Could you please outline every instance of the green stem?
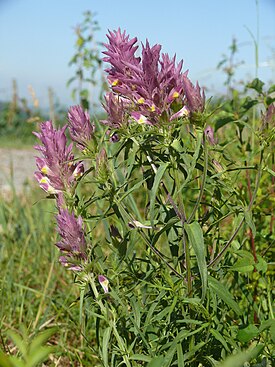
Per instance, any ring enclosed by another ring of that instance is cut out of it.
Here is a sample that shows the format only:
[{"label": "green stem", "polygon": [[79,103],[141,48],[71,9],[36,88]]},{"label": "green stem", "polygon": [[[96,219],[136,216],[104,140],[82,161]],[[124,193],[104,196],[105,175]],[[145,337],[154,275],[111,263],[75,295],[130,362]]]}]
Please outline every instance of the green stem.
[{"label": "green stem", "polygon": [[89,274],[87,274],[87,278],[92,289],[97,303],[99,306],[101,311],[104,316],[107,316],[107,312],[106,308],[103,303],[99,298],[99,293],[96,287],[95,283],[95,279],[93,275]]},{"label": "green stem", "polygon": [[[186,242],[185,233],[183,233],[185,253],[185,257],[187,276],[187,290],[188,296],[191,296],[192,294],[192,279],[191,266],[190,251],[189,246]],[[184,229],[183,230],[184,232]]]},{"label": "green stem", "polygon": [[202,179],[199,196],[198,197],[195,205],[190,216],[187,221],[188,224],[191,223],[197,211],[201,201],[204,192],[207,174],[208,164],[208,152],[207,143],[205,142],[203,143],[204,149],[204,167],[203,172]]},{"label": "green stem", "polygon": [[270,313],[271,319],[274,319],[273,307],[271,299],[271,294],[272,290],[270,288],[267,293],[268,304]]}]

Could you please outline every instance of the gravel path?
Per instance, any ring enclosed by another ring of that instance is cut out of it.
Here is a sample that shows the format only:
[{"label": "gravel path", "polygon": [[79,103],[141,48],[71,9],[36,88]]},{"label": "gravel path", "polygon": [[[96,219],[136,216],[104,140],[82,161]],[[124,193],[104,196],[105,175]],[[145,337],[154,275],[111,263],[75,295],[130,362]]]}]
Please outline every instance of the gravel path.
[{"label": "gravel path", "polygon": [[32,184],[35,182],[33,174],[36,169],[35,161],[34,157],[36,153],[35,150],[22,150],[16,149],[0,148],[0,192],[5,193],[11,191],[11,183],[13,182],[16,192],[20,192],[25,184]]}]

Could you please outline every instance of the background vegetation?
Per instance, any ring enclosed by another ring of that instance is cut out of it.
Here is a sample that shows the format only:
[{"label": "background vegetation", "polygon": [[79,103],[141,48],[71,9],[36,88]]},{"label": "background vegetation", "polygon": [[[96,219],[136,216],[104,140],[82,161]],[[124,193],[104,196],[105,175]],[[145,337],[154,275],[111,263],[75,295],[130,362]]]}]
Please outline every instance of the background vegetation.
[{"label": "background vegetation", "polygon": [[[274,86],[264,86],[257,78],[237,90],[232,82],[234,71],[231,57],[218,64],[225,68],[228,91],[226,96],[213,98],[208,107],[209,114],[213,114],[213,125],[219,145],[210,152],[209,178],[212,182],[213,191],[206,193],[203,199],[206,203],[214,201],[212,213],[205,212],[201,223],[205,234],[205,244],[209,250],[224,244],[236,222],[227,221],[222,210],[222,194],[230,195],[231,179],[238,188],[235,201],[230,203],[237,222],[243,198],[249,203],[253,195],[262,148],[257,141],[265,142],[268,151],[253,208],[253,220],[251,211],[243,212],[246,224],[232,243],[221,266],[214,266],[210,286],[208,302],[204,308],[198,299],[199,293],[187,299],[181,294],[178,279],[164,265],[159,265],[157,256],[140,262],[138,268],[131,270],[131,276],[135,273],[137,277],[128,279],[126,284],[120,284],[119,276],[123,247],[118,245],[116,236],[108,235],[111,250],[116,249],[109,261],[114,263],[113,273],[108,275],[117,281],[112,297],[116,309],[120,310],[118,328],[121,334],[132,324],[128,337],[123,340],[126,349],[130,350],[132,343],[140,343],[144,348],[133,356],[131,365],[156,367],[170,364],[198,366],[199,361],[205,366],[217,366],[219,360],[238,348],[246,352],[232,357],[223,366],[242,366],[247,359],[255,367],[273,366],[275,361],[274,276],[275,272],[274,251],[274,179],[275,175],[274,146],[274,120],[270,120],[267,127],[261,108],[274,104]],[[108,366],[108,343],[116,344],[117,338],[111,341],[107,326],[104,335],[99,335],[98,302],[88,294],[84,303],[81,291],[74,283],[76,278],[58,264],[58,251],[53,245],[57,240],[54,217],[56,210],[53,201],[44,199],[44,195],[36,190],[16,194],[12,189],[9,197],[0,196],[0,317],[1,343],[0,366],[35,366],[43,363],[47,366]],[[0,117],[1,139],[26,146],[34,144],[32,133],[39,121],[49,118],[36,108],[31,109],[14,94],[13,101],[1,104]],[[94,103],[89,100],[89,94],[84,82],[96,83],[95,70],[100,64],[97,53],[87,53],[90,36],[83,36],[88,22],[94,22],[86,13],[83,28],[79,28],[76,44],[76,53],[70,62],[79,66],[71,82],[79,82],[73,92],[85,108]],[[211,228],[206,227],[209,214],[217,221],[223,221],[223,234],[215,233],[216,243],[212,242]],[[99,222],[95,237],[97,256],[101,247],[101,234],[106,228]],[[134,198],[141,210],[145,210],[144,194],[140,189]],[[65,112],[54,110],[56,123],[64,124],[66,120]],[[135,285],[123,300],[116,291],[131,284]],[[115,223],[128,236],[130,243],[135,244],[134,236],[122,225]],[[184,339],[181,347],[165,338],[171,332],[175,340]],[[195,185],[186,192],[191,203],[195,201]],[[182,146],[175,140],[172,154],[180,155]],[[151,298],[147,298],[148,306],[144,312],[141,299],[151,293]],[[171,215],[159,204],[160,213],[158,218]],[[175,294],[180,298],[184,306],[177,308]],[[145,357],[153,351],[161,356],[151,359]],[[136,256],[134,249],[128,248],[127,257]],[[217,180],[224,183],[223,194],[217,184]],[[196,290],[200,289],[198,277],[194,280]],[[144,334],[139,329],[140,322],[145,323]],[[187,325],[188,331],[181,335],[182,325]],[[122,158],[130,164],[131,158],[127,154]],[[84,71],[92,74],[92,79],[83,76]],[[190,165],[201,163],[197,155],[196,162],[189,161]],[[172,247],[176,231],[170,238]],[[193,272],[199,273],[194,261]],[[229,59],[231,63],[231,69],[225,66]],[[108,296],[102,295],[102,301],[108,301]],[[236,171],[236,164],[245,168]],[[196,146],[192,145],[188,149],[196,151]],[[218,156],[224,158],[215,165]],[[211,351],[206,345],[211,339]],[[113,151],[108,154],[115,156],[117,152]],[[149,283],[153,277],[155,286]]]}]

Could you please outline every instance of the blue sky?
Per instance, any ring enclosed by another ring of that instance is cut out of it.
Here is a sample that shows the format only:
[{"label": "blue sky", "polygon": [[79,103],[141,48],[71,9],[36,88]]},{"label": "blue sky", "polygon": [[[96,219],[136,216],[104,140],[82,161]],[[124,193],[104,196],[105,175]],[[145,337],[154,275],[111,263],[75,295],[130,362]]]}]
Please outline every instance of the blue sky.
[{"label": "blue sky", "polygon": [[48,105],[48,87],[52,87],[60,103],[64,105],[73,103],[70,98],[70,91],[66,86],[66,82],[73,74],[73,69],[69,67],[68,63],[74,52],[75,37],[73,27],[81,22],[85,9],[94,12],[101,28],[96,37],[100,41],[106,41],[105,35],[108,29],[114,30],[120,27],[143,42],[148,38],[151,44],[158,43],[163,46],[163,51],[172,55],[176,52],[178,60],[184,59],[184,69],[189,69],[191,79],[209,87],[212,93],[222,91],[224,76],[215,69],[224,52],[228,54],[228,48],[234,35],[239,45],[237,60],[246,62],[239,68],[237,78],[246,78],[255,76],[255,49],[252,38],[247,28],[257,37],[257,16],[259,16],[259,77],[266,81],[275,80],[275,0],[258,0],[258,14],[256,0],[151,0],[128,1],[124,0],[109,1],[99,0],[0,0],[0,43],[1,47],[0,68],[0,100],[8,100],[11,95],[11,85],[13,77],[17,80],[20,97],[29,97],[28,85],[32,85],[43,107]]}]

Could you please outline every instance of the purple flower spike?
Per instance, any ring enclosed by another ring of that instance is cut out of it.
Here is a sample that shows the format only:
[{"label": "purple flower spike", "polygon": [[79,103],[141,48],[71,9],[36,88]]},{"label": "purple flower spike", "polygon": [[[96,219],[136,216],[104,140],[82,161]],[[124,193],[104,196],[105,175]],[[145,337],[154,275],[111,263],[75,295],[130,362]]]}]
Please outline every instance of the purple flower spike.
[{"label": "purple flower spike", "polygon": [[84,111],[81,106],[77,105],[71,107],[68,112],[69,130],[72,140],[76,142],[76,146],[81,150],[83,150],[87,147],[90,140],[91,140],[95,130],[95,126],[90,122],[90,117],[88,111]]},{"label": "purple flower spike", "polygon": [[109,43],[104,45],[108,51],[102,52],[108,57],[104,57],[103,60],[111,65],[111,68],[106,70],[108,73],[108,79],[112,86],[114,90],[119,86],[121,82],[121,78],[125,78],[125,74],[130,74],[129,66],[127,65],[135,66],[139,65],[140,61],[140,57],[135,57],[135,53],[138,48],[135,44],[137,43],[137,38],[130,39],[126,32],[121,33],[120,27],[117,31],[110,32],[107,36]]},{"label": "purple flower spike", "polygon": [[59,213],[56,217],[57,222],[58,226],[58,232],[61,238],[61,240],[55,244],[61,251],[63,256],[60,258],[60,262],[65,266],[71,267],[74,262],[78,268],[80,260],[87,260],[87,246],[86,241],[84,236],[83,225],[83,221],[81,217],[76,218],[74,214],[70,214],[67,209],[60,208]]},{"label": "purple flower spike", "polygon": [[263,119],[262,130],[270,126],[270,128],[274,126],[275,124],[275,104],[273,103],[269,105],[266,111],[265,115],[263,115]]},{"label": "purple flower spike", "polygon": [[[108,120],[103,122],[112,129],[117,129],[135,121],[152,125],[156,125],[163,121],[172,120],[181,117],[190,115],[195,112],[202,113],[204,109],[205,101],[205,95],[197,83],[195,87],[188,78],[186,73],[182,72],[183,60],[176,64],[176,55],[172,59],[166,54],[161,54],[161,46],[157,44],[151,47],[148,41],[142,47],[141,58],[134,56],[138,48],[136,38],[130,39],[127,34],[119,29],[117,31],[111,32],[107,35],[109,43],[104,45],[107,50],[103,53],[108,56],[102,59],[111,65],[111,68],[107,69],[107,78],[111,85],[112,92],[108,95],[105,108],[109,116]],[[115,102],[115,98],[119,98],[121,103]],[[127,104],[123,103],[126,98]],[[142,115],[142,120],[138,120]]]},{"label": "purple flower spike", "polygon": [[204,133],[206,137],[210,144],[211,145],[216,145],[216,140],[214,136],[214,131],[212,127],[211,126],[207,126],[204,131]]},{"label": "purple flower spike", "polygon": [[102,287],[104,291],[104,293],[108,293],[109,290],[108,289],[109,282],[107,278],[105,276],[101,275],[99,275],[98,278],[99,282]]},{"label": "purple flower spike", "polygon": [[83,162],[74,162],[74,156],[72,152],[72,143],[67,147],[67,139],[65,133],[66,125],[60,129],[54,129],[51,121],[46,121],[41,124],[41,130],[39,133],[35,132],[34,133],[40,140],[42,144],[33,147],[41,153],[42,157],[36,157],[36,164],[39,171],[35,172],[35,177],[39,183],[40,187],[47,192],[51,194],[56,194],[60,192],[73,189],[76,183],[76,179],[83,174],[84,170]]},{"label": "purple flower spike", "polygon": [[185,94],[187,107],[189,108],[190,112],[203,112],[205,105],[205,95],[204,90],[201,94],[201,89],[198,84],[198,82],[195,87],[187,76],[187,71],[183,76],[183,80],[184,92]]},{"label": "purple flower spike", "polygon": [[102,120],[101,123],[108,126],[113,129],[117,129],[121,127],[127,123],[126,113],[127,111],[127,107],[129,103],[125,98],[119,98],[121,97],[112,93],[107,93],[105,97],[105,103],[103,106],[105,109],[108,115],[108,119],[106,120]]}]

